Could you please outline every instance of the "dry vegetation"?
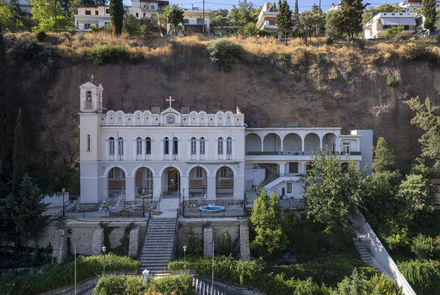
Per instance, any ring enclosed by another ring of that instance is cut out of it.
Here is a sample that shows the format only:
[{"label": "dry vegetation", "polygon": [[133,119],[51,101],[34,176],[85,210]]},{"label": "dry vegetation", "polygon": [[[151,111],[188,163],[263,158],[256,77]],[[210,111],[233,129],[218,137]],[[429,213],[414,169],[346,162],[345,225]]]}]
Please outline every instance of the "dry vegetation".
[{"label": "dry vegetation", "polygon": [[[288,57],[292,63],[304,60],[314,63],[318,56],[331,60],[333,67],[351,70],[352,67],[363,67],[367,71],[375,61],[385,63],[393,56],[401,58],[405,56],[405,48],[415,40],[404,40],[367,42],[363,48],[354,42],[349,46],[343,41],[336,41],[330,45],[326,44],[326,37],[313,38],[307,42],[303,39],[299,38],[292,39],[286,47],[283,43],[273,38],[266,38],[233,36],[229,38],[232,42],[239,44],[243,47],[247,60],[255,60],[255,58],[284,55]],[[172,54],[178,54],[182,56],[191,54],[196,49],[205,49],[212,39],[198,35],[186,36],[172,40],[162,39],[147,39],[139,37],[129,39],[126,34],[118,38],[113,38],[110,33],[102,32],[90,34],[79,32],[75,34],[64,33],[48,33],[46,41],[41,44],[52,49],[57,55],[74,59],[84,56],[85,49],[107,45],[121,45],[127,48],[131,54],[135,54],[147,59],[151,58],[168,56]],[[34,34],[26,32],[17,34],[14,41],[11,34],[5,34],[7,46],[11,48],[22,41],[37,42]],[[439,43],[431,42],[433,51],[440,55]],[[329,79],[336,77],[332,75]]]}]

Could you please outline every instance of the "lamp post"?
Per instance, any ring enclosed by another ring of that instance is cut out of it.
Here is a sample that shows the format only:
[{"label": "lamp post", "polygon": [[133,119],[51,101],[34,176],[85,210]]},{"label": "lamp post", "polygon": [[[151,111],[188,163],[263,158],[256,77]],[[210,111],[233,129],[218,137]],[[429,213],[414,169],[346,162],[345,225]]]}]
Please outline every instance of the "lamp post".
[{"label": "lamp post", "polygon": [[246,213],[246,187],[244,187],[244,197],[243,210],[244,216]]},{"label": "lamp post", "polygon": [[187,247],[186,243],[183,247],[184,253],[184,259],[185,263],[184,265],[185,275],[186,273],[186,253]]},{"label": "lamp post", "polygon": [[[185,207],[185,188],[183,188],[183,217],[185,217],[184,211]],[[184,247],[184,251],[186,251],[185,245]]]},{"label": "lamp post", "polygon": [[104,276],[106,274],[106,270],[105,259],[106,246],[103,246],[102,249],[104,256],[104,262],[103,266],[104,270]]},{"label": "lamp post", "polygon": [[64,198],[65,188],[62,188],[63,202],[63,219],[65,216],[65,206],[64,203],[65,205]]},{"label": "lamp post", "polygon": [[145,188],[143,188],[142,192],[143,206],[143,217],[145,217]]}]

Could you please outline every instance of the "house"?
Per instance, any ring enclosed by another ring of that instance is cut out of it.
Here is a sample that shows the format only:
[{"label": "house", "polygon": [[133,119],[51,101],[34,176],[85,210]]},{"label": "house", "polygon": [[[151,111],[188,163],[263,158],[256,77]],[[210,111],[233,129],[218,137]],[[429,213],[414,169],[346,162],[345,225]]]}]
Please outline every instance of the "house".
[{"label": "house", "polygon": [[333,3],[332,4],[329,9],[328,12],[333,11],[337,11],[341,10],[342,5],[340,3],[336,5]]},{"label": "house", "polygon": [[137,18],[150,18],[155,16],[160,15],[165,11],[165,6],[169,5],[169,1],[148,1],[138,0],[136,1],[131,1],[131,10],[130,12]]},{"label": "house", "polygon": [[[261,11],[260,12],[257,23],[256,24],[257,29],[261,30],[265,30],[269,32],[270,33],[274,33],[278,32],[278,28],[276,24],[276,19],[278,12],[274,12],[274,4],[269,2],[269,3],[265,2]],[[299,14],[292,13],[291,20],[292,18],[292,24],[293,24],[298,21],[299,18]]]},{"label": "house", "polygon": [[[75,19],[75,28],[82,31],[87,31],[93,26],[98,27],[102,27],[108,24],[112,25],[111,24],[111,19],[109,11],[109,5],[98,5],[94,6],[83,6],[77,7],[78,13],[74,15]],[[124,6],[124,11],[129,12],[130,10],[130,6]]]},{"label": "house", "polygon": [[372,163],[372,130],[353,131],[348,135],[341,135],[341,128],[248,128],[245,123],[245,116],[238,108],[233,111],[195,111],[183,106],[179,111],[172,106],[174,99],[168,98],[169,106],[165,109],[154,107],[149,110],[138,110],[133,112],[115,111],[104,111],[102,107],[103,87],[99,84],[88,82],[80,86],[80,175],[81,187],[80,208],[85,209],[97,208],[99,202],[106,200],[112,196],[125,196],[125,201],[133,203],[140,194],[150,194],[153,200],[158,201],[164,197],[177,199],[183,196],[187,199],[202,197],[213,202],[217,200],[242,201],[244,197],[244,190],[255,190],[262,182],[268,191],[273,191],[282,196],[300,197],[302,186],[299,175],[305,173],[313,151],[320,147],[328,146],[333,153],[343,154],[343,161],[352,159],[362,168],[366,162]]},{"label": "house", "polygon": [[[184,12],[184,19],[182,24],[179,24],[180,29],[182,30],[184,35],[195,33],[210,32],[210,10],[204,10],[197,7],[192,7],[191,9],[181,8]],[[174,28],[172,28],[170,24],[167,24],[167,31],[169,35],[174,36]]]},{"label": "house", "polygon": [[[406,8],[406,11],[411,11],[412,8],[421,9],[422,9],[422,0],[405,0],[399,3],[399,7]],[[440,0],[437,0],[437,2],[435,6],[436,8],[440,8]]]},{"label": "house", "polygon": [[421,16],[414,12],[382,12],[373,17],[364,27],[364,37],[367,39],[373,39],[384,38],[387,29],[395,27],[403,27],[403,31],[399,32],[399,36],[406,37],[412,36],[416,31],[417,23],[421,21]]},{"label": "house", "polygon": [[4,5],[15,5],[15,2],[18,2],[18,4],[20,8],[22,11],[30,14],[32,11],[32,6],[29,0],[15,0],[17,1],[10,0],[1,0],[0,3],[2,3]]}]

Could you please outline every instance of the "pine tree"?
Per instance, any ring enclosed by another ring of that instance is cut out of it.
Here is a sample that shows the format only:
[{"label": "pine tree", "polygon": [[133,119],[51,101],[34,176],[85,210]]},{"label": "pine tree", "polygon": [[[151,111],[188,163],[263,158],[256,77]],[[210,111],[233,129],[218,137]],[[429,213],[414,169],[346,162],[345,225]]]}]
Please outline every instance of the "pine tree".
[{"label": "pine tree", "polygon": [[6,142],[7,142],[6,138],[8,122],[9,122],[7,114],[8,114],[7,105],[6,89],[7,83],[6,61],[5,48],[4,40],[3,39],[1,23],[0,24],[0,126],[3,126],[0,129],[0,174],[3,170],[3,162],[6,156]]},{"label": "pine tree", "polygon": [[41,202],[43,198],[41,190],[33,184],[31,178],[26,174],[23,178],[23,180],[20,185],[20,188],[16,194],[11,194],[8,196],[6,201],[11,211],[12,220],[22,234],[24,234],[26,249],[28,252],[28,241],[30,236],[34,240],[37,248],[38,248],[38,241],[41,234],[47,224],[48,215],[44,216],[42,215],[47,209],[49,205]]},{"label": "pine tree", "polygon": [[285,37],[285,43],[287,46],[287,37],[290,31],[291,31],[292,25],[291,18],[292,12],[286,0],[279,0],[279,12],[277,13],[276,22],[278,29],[282,32]]},{"label": "pine tree", "polygon": [[435,29],[436,17],[436,4],[437,4],[436,0],[422,0],[422,9],[423,15],[425,18],[424,24],[424,28],[431,31]]},{"label": "pine tree", "polygon": [[297,13],[295,14],[299,13],[298,2],[298,0],[295,0],[295,8],[294,13]]},{"label": "pine tree", "polygon": [[123,4],[122,0],[110,0],[110,5],[109,10],[111,18],[112,28],[113,29],[112,34],[113,36],[117,36],[121,34],[123,26],[123,21],[124,11]]},{"label": "pine tree", "polygon": [[376,172],[390,171],[393,170],[393,166],[397,163],[397,159],[395,151],[390,149],[389,148],[384,138],[383,137],[379,137],[378,141],[375,147],[371,147],[374,155],[374,160],[372,165],[372,169]]},{"label": "pine tree", "polygon": [[24,153],[23,134],[22,121],[21,108],[20,108],[17,115],[15,133],[14,143],[13,162],[13,168],[12,189],[12,193],[16,193],[19,185],[23,177],[24,173],[23,164],[24,166]]},{"label": "pine tree", "polygon": [[363,5],[361,0],[342,0],[341,3],[340,20],[338,28],[340,32],[341,32],[347,36],[348,44],[350,44],[350,40],[353,39],[355,34],[359,33],[363,30],[362,23],[362,17],[363,11],[368,4]]}]

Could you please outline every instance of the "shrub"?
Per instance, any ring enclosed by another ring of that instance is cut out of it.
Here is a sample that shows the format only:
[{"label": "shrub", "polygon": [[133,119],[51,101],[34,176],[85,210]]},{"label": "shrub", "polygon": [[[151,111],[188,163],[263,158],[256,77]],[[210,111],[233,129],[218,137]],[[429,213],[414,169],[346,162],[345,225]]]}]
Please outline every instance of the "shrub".
[{"label": "shrub", "polygon": [[43,48],[35,42],[23,41],[18,46],[18,54],[24,58],[26,60],[30,60],[37,57],[41,55],[43,51]]},{"label": "shrub", "polygon": [[187,237],[187,241],[186,242],[188,247],[187,250],[189,255],[201,255],[203,250],[202,241],[202,239],[195,233],[193,225],[190,225],[187,232],[186,233]]},{"label": "shrub", "polygon": [[94,64],[98,65],[102,65],[114,61],[121,60],[126,61],[130,59],[130,54],[127,48],[121,45],[105,45],[100,47],[96,47],[89,49],[84,50],[85,57],[93,61]]},{"label": "shrub", "polygon": [[421,291],[425,294],[438,294],[440,291],[440,263],[435,261],[419,260],[411,260],[406,262],[398,263],[398,267],[401,272],[416,291]]},{"label": "shrub", "polygon": [[326,41],[326,44],[329,45],[330,45],[334,43],[334,41],[332,37],[328,37]]},{"label": "shrub", "polygon": [[319,247],[319,243],[320,237],[319,233],[312,232],[306,229],[297,229],[292,231],[288,234],[290,242],[289,247],[294,249],[294,254],[308,254],[313,255],[318,251]]},{"label": "shrub", "polygon": [[228,231],[226,231],[219,237],[219,241],[218,245],[219,249],[219,254],[227,256],[231,255],[234,257],[238,254],[237,243],[238,238],[234,241],[233,242]]},{"label": "shrub", "polygon": [[81,32],[77,32],[75,36],[78,41],[81,42],[83,39],[84,41],[85,36],[84,32],[80,31]]},{"label": "shrub", "polygon": [[220,68],[227,72],[231,71],[231,66],[236,58],[242,59],[243,54],[243,50],[242,46],[235,43],[228,39],[222,38],[217,40],[209,42],[207,49],[210,55],[211,61],[218,64]]},{"label": "shrub", "polygon": [[46,33],[43,31],[39,31],[35,33],[35,36],[38,42],[44,42],[46,39]]},{"label": "shrub", "polygon": [[388,277],[382,274],[379,279],[377,273],[375,276],[371,277],[368,283],[369,288],[372,293],[372,294],[391,295],[402,295],[402,290],[397,290],[397,286],[395,281],[388,279]]},{"label": "shrub", "polygon": [[411,247],[411,251],[415,254],[418,259],[427,259],[432,257],[436,251],[436,248],[434,244],[434,238],[428,236],[424,236],[421,232],[418,236],[413,239],[413,243]]},{"label": "shrub", "polygon": [[354,294],[365,295],[367,294],[368,285],[368,281],[366,277],[363,272],[359,272],[355,269],[354,268],[353,272],[350,277],[345,277],[338,285],[338,294],[343,295],[350,295]]},{"label": "shrub", "polygon": [[413,60],[429,62],[431,66],[436,66],[438,62],[438,55],[429,47],[428,46],[426,42],[420,41],[415,43],[413,43],[405,47],[405,58],[408,60]]},{"label": "shrub", "polygon": [[397,78],[394,75],[390,74],[387,76],[386,85],[392,87],[393,87],[397,86],[398,82]]},{"label": "shrub", "polygon": [[403,26],[400,26],[396,27],[390,28],[385,31],[385,38],[389,38],[394,37],[400,33],[404,29]]},{"label": "shrub", "polygon": [[363,50],[365,48],[366,44],[366,40],[364,39],[357,39],[355,40],[360,49]]}]

